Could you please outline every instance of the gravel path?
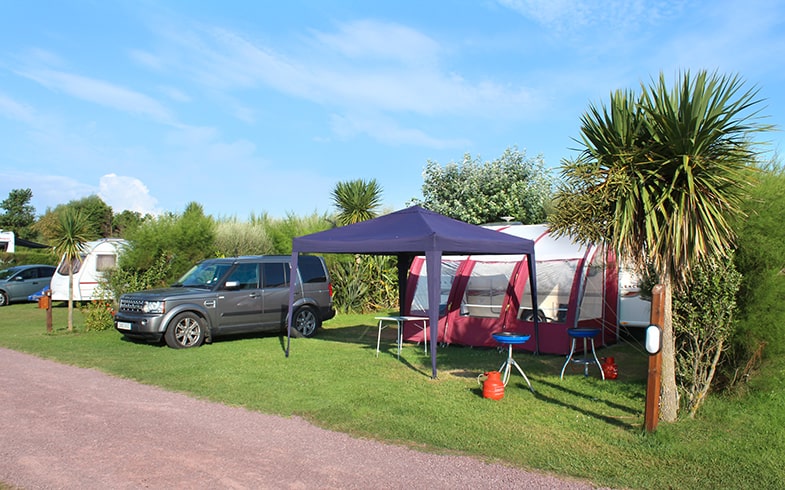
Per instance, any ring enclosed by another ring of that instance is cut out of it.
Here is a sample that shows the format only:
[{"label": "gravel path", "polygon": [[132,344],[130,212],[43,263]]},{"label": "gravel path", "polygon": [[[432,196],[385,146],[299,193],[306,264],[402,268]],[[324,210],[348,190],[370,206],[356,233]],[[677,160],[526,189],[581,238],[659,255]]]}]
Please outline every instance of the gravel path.
[{"label": "gravel path", "polygon": [[0,482],[23,489],[129,489],[146,488],[273,489],[352,488],[373,489],[450,488],[493,489],[505,488],[590,489],[590,484],[481,462],[468,457],[434,455],[320,429],[299,418],[281,418],[201,400],[86,369],[73,367],[0,348]]}]

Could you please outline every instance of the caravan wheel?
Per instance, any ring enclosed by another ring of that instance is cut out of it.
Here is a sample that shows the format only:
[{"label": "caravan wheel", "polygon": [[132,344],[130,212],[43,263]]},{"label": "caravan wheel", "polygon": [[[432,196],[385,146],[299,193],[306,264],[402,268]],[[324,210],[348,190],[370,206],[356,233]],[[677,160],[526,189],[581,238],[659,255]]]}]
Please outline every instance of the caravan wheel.
[{"label": "caravan wheel", "polygon": [[174,318],[167,328],[165,335],[165,340],[168,346],[172,348],[179,349],[197,347],[203,343],[205,336],[205,331],[204,322],[200,316],[190,312],[184,312]]}]

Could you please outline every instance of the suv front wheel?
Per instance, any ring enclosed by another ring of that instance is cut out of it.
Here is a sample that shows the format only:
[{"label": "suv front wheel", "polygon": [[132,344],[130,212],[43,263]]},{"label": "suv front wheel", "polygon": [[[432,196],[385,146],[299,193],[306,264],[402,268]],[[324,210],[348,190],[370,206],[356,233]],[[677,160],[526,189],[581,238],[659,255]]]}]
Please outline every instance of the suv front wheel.
[{"label": "suv front wheel", "polygon": [[203,343],[205,335],[205,329],[203,319],[196,314],[189,312],[184,312],[175,317],[169,325],[165,334],[165,340],[167,345],[172,348],[179,349],[197,347]]},{"label": "suv front wheel", "polygon": [[310,306],[303,306],[298,308],[294,314],[294,318],[293,327],[304,337],[312,337],[321,324],[320,319],[315,309]]}]

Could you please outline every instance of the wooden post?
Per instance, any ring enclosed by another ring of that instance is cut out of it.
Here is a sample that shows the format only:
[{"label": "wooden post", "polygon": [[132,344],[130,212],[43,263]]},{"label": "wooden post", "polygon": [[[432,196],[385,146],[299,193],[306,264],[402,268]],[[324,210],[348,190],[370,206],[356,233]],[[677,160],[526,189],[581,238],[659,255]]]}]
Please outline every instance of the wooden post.
[{"label": "wooden post", "polygon": [[[662,354],[660,349],[656,354],[649,354],[646,399],[644,421],[645,431],[652,432],[656,430],[659,417],[659,412],[661,384]],[[659,284],[652,289],[652,304],[651,309],[650,324],[662,328],[664,317],[664,296],[665,290],[663,285]]]},{"label": "wooden post", "polygon": [[48,290],[44,293],[47,300],[46,303],[46,328],[48,333],[51,333],[53,330],[52,311],[51,290]]}]

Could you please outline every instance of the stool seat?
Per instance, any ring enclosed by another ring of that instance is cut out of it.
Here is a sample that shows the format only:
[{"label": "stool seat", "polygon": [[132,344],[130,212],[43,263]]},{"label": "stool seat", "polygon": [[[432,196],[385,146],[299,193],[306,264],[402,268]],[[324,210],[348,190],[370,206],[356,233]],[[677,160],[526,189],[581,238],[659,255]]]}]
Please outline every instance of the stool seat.
[{"label": "stool seat", "polygon": [[518,334],[511,332],[501,332],[492,334],[492,336],[497,342],[507,344],[522,344],[526,342],[530,339],[531,335],[526,335]]},{"label": "stool seat", "polygon": [[492,333],[492,338],[501,344],[507,345],[508,349],[508,357],[500,367],[499,372],[503,373],[502,381],[505,387],[509,380],[512,366],[515,366],[527,383],[531,391],[534,393],[534,390],[528,378],[518,363],[513,359],[512,350],[513,345],[517,345],[522,344],[529,340],[531,336],[512,332],[504,332]]},{"label": "stool seat", "polygon": [[[560,377],[562,380],[567,366],[571,361],[575,363],[583,364],[584,368],[584,376],[588,378],[588,366],[595,363],[599,368],[602,379],[605,380],[604,372],[600,363],[596,355],[594,339],[602,331],[598,328],[571,328],[566,331],[571,339],[571,348],[566,360],[561,371]],[[577,339],[583,339],[583,358],[575,359],[573,357],[575,350]],[[592,358],[587,357],[587,344],[590,343],[591,347]]]},{"label": "stool seat", "polygon": [[590,338],[594,337],[600,333],[600,329],[596,328],[572,328],[567,330],[569,336],[577,338]]}]

